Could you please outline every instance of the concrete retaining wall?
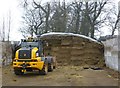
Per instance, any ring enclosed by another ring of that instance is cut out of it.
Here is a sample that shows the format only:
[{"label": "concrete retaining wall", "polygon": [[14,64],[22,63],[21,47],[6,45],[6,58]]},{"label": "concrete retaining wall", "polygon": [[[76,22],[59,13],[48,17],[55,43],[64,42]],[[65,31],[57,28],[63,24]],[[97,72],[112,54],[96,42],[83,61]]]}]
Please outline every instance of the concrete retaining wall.
[{"label": "concrete retaining wall", "polygon": [[2,42],[0,42],[0,68],[2,64]]},{"label": "concrete retaining wall", "polygon": [[0,50],[1,48],[0,55],[0,65],[9,65],[12,61],[12,52],[11,43],[9,42],[0,42]]},{"label": "concrete retaining wall", "polygon": [[118,48],[118,36],[117,38],[109,39],[103,42],[105,48],[104,51],[105,49],[104,53],[106,66],[108,66],[108,67],[120,72],[120,69],[118,69],[120,65],[119,66],[120,60],[120,58],[118,56],[119,49]]}]

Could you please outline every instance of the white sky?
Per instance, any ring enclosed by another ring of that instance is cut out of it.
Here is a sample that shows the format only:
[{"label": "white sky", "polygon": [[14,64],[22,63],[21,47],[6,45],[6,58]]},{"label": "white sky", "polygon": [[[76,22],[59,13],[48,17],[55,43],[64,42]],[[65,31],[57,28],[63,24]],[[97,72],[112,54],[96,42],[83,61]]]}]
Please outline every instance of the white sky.
[{"label": "white sky", "polygon": [[[21,22],[21,16],[22,14],[18,6],[19,6],[19,4],[17,0],[0,0],[0,20],[3,21],[3,16],[5,20],[6,21],[8,20],[6,20],[7,18],[10,10],[11,14],[11,29],[10,36],[10,40],[20,40],[22,36],[21,33],[18,32]],[[0,22],[0,28],[2,28],[2,22]],[[7,29],[6,25],[5,26],[6,31]],[[5,24],[7,23],[5,21]]]},{"label": "white sky", "polygon": [[[22,35],[18,30],[20,29],[20,25],[22,25],[21,19],[22,20],[21,18],[22,14],[22,10],[20,8],[19,4],[19,0],[0,0],[0,24],[0,28],[2,28],[2,22],[1,21],[3,21],[3,17],[6,19],[8,16],[8,12],[11,11],[12,24],[11,25],[10,40],[14,40],[15,41],[16,40],[17,41],[21,39],[22,37],[23,39]],[[116,3],[117,5],[118,1],[120,1],[120,0],[114,0]],[[50,1],[48,0],[41,0],[44,1]],[[66,1],[70,1],[72,0],[68,0]],[[4,28],[7,29],[7,28],[8,27]],[[107,32],[108,31],[104,32],[107,33]],[[54,0],[56,1],[58,0]]]}]

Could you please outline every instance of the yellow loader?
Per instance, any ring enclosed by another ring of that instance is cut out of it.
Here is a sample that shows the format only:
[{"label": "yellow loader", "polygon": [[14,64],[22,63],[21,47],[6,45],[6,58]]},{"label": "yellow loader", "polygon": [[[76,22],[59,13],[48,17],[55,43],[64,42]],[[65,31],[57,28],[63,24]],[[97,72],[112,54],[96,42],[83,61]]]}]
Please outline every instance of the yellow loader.
[{"label": "yellow loader", "polygon": [[27,39],[21,39],[21,48],[16,51],[14,61],[13,59],[13,63],[14,73],[17,75],[21,75],[27,72],[36,71],[36,70],[40,73],[38,74],[45,75],[50,71],[53,71],[54,67],[55,69],[54,62],[54,61],[52,57],[45,57],[43,52],[43,48],[44,42],[38,39],[32,38],[31,37]]}]

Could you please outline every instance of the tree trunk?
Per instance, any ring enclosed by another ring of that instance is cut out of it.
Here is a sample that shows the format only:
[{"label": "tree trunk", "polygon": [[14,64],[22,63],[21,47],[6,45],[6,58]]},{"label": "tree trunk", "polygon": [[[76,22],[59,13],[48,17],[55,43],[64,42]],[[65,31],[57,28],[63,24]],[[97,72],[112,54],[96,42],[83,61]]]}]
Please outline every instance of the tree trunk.
[{"label": "tree trunk", "polygon": [[2,34],[3,32],[2,36],[2,40],[4,43],[5,39],[5,21],[3,16],[3,25]]},{"label": "tree trunk", "polygon": [[94,24],[91,24],[91,38],[94,38],[94,33],[95,31]]},{"label": "tree trunk", "polygon": [[9,10],[9,16],[8,20],[9,22],[8,27],[9,25],[8,32],[8,42],[9,40],[11,27],[11,12]]},{"label": "tree trunk", "polygon": [[76,24],[75,33],[78,33],[80,22],[79,24],[80,18],[80,16],[78,12],[77,21],[76,19]]}]

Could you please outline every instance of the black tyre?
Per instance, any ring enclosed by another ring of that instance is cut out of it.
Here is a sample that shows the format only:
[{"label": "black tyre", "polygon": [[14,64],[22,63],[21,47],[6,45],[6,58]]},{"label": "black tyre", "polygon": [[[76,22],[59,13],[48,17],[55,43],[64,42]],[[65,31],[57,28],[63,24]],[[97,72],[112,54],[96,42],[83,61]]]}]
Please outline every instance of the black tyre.
[{"label": "black tyre", "polygon": [[20,70],[14,70],[14,73],[17,75],[23,75],[24,73]]},{"label": "black tyre", "polygon": [[48,71],[51,72],[52,72],[54,68],[53,63],[49,63],[51,64],[48,64]]},{"label": "black tyre", "polygon": [[43,69],[39,71],[40,75],[47,75],[48,71],[48,65],[46,63],[43,67]]},{"label": "black tyre", "polygon": [[56,66],[53,66],[53,69],[56,69]]}]

